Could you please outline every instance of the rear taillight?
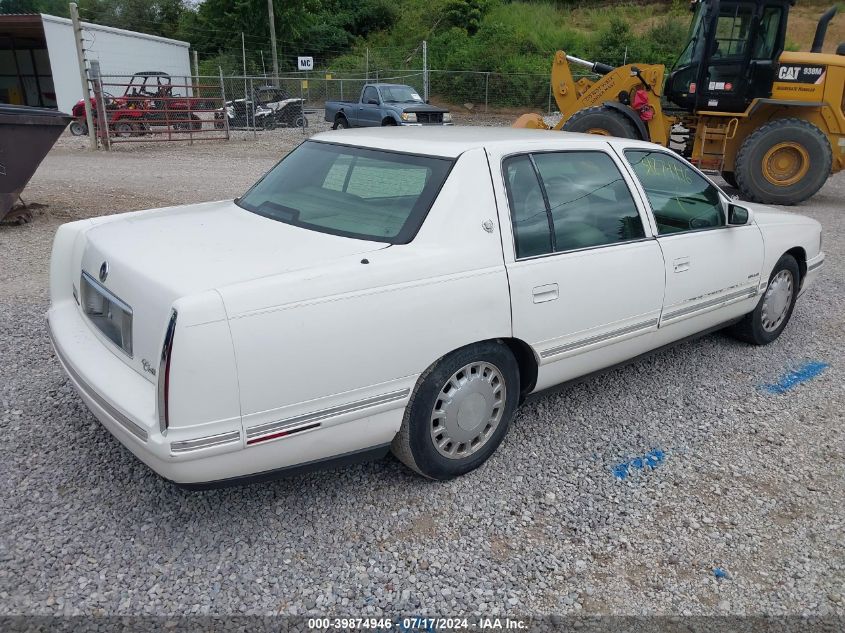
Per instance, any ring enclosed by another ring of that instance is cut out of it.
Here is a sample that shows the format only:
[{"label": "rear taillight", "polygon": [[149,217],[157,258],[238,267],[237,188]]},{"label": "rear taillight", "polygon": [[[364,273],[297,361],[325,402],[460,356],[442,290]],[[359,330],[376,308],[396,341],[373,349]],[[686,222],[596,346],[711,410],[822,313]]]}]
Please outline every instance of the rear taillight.
[{"label": "rear taillight", "polygon": [[158,372],[158,413],[160,430],[163,434],[167,429],[169,425],[169,396],[171,359],[177,316],[177,312],[174,308],[171,313],[164,340]]}]

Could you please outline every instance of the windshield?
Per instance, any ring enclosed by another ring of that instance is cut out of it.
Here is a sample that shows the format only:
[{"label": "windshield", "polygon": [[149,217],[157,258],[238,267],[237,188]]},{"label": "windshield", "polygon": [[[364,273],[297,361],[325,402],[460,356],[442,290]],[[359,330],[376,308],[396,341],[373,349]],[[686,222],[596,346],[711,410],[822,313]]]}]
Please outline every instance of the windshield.
[{"label": "windshield", "polygon": [[237,202],[244,209],[277,221],[331,234],[398,244],[408,243],[414,237],[446,178],[454,161],[447,159],[337,145],[315,141],[306,141],[279,163]]},{"label": "windshield", "polygon": [[703,49],[703,45],[698,45],[704,41],[702,34],[705,11],[704,4],[700,2],[696,4],[694,13],[688,34],[688,41],[675,64],[674,68],[679,68],[690,64],[699,58]]},{"label": "windshield", "polygon": [[399,103],[410,102],[417,102],[422,103],[423,101],[419,94],[414,90],[408,86],[382,86],[380,89],[384,102],[395,102]]}]

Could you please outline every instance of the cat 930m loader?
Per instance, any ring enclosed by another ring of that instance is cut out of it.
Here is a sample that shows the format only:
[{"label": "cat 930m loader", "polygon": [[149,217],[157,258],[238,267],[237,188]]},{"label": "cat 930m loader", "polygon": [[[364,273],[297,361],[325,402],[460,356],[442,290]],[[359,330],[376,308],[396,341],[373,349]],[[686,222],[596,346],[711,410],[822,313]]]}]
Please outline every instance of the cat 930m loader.
[{"label": "cat 930m loader", "polygon": [[[552,91],[563,118],[551,129],[538,114],[524,114],[513,126],[593,133],[648,140],[676,149],[705,172],[721,174],[728,183],[739,188],[745,198],[762,203],[793,205],[815,195],[830,175],[845,168],[845,42],[839,45],[835,54],[822,53],[827,26],[837,11],[833,7],[820,18],[810,52],[783,52],[790,1],[776,0],[739,1],[699,0],[692,2],[693,16],[687,43],[664,83],[664,65],[632,64],[616,67],[556,52],[551,74]],[[599,78],[573,80],[570,64],[586,67]]]}]

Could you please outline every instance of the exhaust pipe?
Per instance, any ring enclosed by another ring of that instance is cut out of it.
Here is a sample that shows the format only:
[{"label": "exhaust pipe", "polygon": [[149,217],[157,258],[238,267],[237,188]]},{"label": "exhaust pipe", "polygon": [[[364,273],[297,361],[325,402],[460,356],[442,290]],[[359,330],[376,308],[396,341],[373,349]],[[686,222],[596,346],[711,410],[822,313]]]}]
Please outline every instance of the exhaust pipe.
[{"label": "exhaust pipe", "polygon": [[813,53],[821,53],[823,47],[827,29],[829,22],[833,18],[837,11],[837,7],[834,6],[824,13],[819,19],[812,46],[811,51]]}]

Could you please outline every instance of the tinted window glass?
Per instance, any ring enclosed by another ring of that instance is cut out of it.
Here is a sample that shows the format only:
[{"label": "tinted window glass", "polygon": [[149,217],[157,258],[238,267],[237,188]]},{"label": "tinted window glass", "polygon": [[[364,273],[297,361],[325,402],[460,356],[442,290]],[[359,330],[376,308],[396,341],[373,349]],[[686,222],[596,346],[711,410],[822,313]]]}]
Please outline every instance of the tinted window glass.
[{"label": "tinted window glass", "polygon": [[323,232],[393,243],[407,243],[416,233],[448,174],[452,161],[440,158],[395,153],[309,141],[302,144],[277,165],[237,202],[241,207],[274,220]]},{"label": "tinted window glass", "polygon": [[504,165],[517,259],[550,253],[552,249],[548,212],[536,174],[528,155],[522,155],[505,160]]},{"label": "tinted window glass", "polygon": [[373,87],[367,87],[364,92],[363,97],[363,102],[368,103],[372,100],[378,102],[379,98],[377,90]]},{"label": "tinted window glass", "polygon": [[554,227],[554,247],[557,252],[602,245],[642,238],[645,234],[639,214],[629,189],[617,167],[609,156],[602,152],[563,152],[537,154],[533,156],[546,190]]},{"label": "tinted window glass", "polygon": [[660,234],[702,229],[723,226],[725,222],[720,196],[717,188],[680,160],[666,153],[646,150],[626,150],[625,154],[644,188],[653,211],[657,225]]}]

